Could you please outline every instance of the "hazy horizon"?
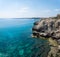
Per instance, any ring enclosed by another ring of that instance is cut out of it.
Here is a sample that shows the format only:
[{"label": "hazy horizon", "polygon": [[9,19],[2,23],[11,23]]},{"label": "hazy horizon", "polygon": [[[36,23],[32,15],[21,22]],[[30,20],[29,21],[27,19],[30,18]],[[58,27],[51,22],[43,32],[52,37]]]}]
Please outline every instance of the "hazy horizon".
[{"label": "hazy horizon", "polygon": [[57,16],[55,15],[60,14],[60,0],[0,0],[0,18],[26,18],[39,17],[46,17]]}]

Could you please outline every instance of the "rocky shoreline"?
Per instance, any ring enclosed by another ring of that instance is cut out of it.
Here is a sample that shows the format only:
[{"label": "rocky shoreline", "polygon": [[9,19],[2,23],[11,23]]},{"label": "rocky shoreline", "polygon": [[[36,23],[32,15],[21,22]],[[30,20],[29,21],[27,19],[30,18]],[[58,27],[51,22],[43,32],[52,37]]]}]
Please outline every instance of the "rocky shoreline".
[{"label": "rocky shoreline", "polygon": [[51,49],[47,57],[53,57],[51,56],[56,57],[56,56],[60,57],[60,15],[59,14],[55,17],[43,18],[39,21],[35,22],[33,27],[32,30],[32,37],[36,38],[34,37],[41,38],[42,37],[48,40],[49,44],[51,47]]}]

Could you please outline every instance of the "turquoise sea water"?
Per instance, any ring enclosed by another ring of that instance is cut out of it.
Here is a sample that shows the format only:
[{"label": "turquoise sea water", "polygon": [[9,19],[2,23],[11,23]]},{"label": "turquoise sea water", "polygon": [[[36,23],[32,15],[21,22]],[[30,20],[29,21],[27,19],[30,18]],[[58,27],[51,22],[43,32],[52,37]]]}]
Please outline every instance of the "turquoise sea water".
[{"label": "turquoise sea water", "polygon": [[32,32],[32,28],[33,24],[35,21],[34,19],[0,19],[0,57],[46,57],[47,54],[49,50],[49,45],[48,47],[47,42],[48,41],[37,38],[32,38],[31,36]]}]

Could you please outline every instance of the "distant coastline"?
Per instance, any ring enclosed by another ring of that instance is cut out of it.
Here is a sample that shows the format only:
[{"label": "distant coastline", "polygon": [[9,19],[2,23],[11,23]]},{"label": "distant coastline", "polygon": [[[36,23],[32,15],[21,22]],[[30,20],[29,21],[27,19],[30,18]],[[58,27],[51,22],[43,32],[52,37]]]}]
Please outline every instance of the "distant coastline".
[{"label": "distant coastline", "polygon": [[28,17],[30,18],[26,17],[28,18],[11,18],[14,19],[40,19],[40,17]]}]

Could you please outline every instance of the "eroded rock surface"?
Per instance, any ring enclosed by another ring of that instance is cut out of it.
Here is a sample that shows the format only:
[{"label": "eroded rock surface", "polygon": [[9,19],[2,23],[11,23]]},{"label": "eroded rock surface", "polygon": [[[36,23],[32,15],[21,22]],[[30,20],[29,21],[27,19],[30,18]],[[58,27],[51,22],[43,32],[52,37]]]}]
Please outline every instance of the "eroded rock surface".
[{"label": "eroded rock surface", "polygon": [[58,56],[59,57],[60,55],[60,15],[56,15],[58,16],[54,18],[46,18],[48,19],[44,18],[46,19],[42,19],[39,21],[35,22],[33,27],[32,30],[33,32],[32,37],[38,37],[39,38],[44,37],[46,40],[47,38],[51,47],[51,51],[49,53],[48,57],[50,56],[51,57],[51,56],[55,57]]}]

